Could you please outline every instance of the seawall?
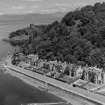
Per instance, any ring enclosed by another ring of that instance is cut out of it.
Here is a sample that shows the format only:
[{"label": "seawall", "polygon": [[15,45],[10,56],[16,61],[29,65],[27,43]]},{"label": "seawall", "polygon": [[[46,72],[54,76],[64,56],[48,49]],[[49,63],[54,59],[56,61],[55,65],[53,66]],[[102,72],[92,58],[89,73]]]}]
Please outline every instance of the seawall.
[{"label": "seawall", "polygon": [[[49,92],[54,94],[64,99],[69,102],[73,101],[74,99],[75,104],[72,105],[84,105],[84,104],[81,103],[89,103],[85,105],[105,105],[102,103],[104,103],[103,100],[100,104],[100,101],[96,100],[97,98],[97,94],[96,96],[91,98],[91,94],[94,95],[96,95],[92,93],[88,93],[90,92],[82,89],[81,91],[80,87],[78,90],[78,88],[74,88],[67,84],[51,78],[45,76],[31,71],[22,69],[23,68],[21,68],[10,64],[6,67],[9,68],[11,71],[16,72],[23,75],[33,79],[36,80],[33,82],[37,82],[37,84],[38,88]],[[101,96],[99,97],[98,95],[98,98],[105,98]],[[95,100],[93,99],[92,98],[95,98]],[[80,104],[79,103],[80,101]]]}]

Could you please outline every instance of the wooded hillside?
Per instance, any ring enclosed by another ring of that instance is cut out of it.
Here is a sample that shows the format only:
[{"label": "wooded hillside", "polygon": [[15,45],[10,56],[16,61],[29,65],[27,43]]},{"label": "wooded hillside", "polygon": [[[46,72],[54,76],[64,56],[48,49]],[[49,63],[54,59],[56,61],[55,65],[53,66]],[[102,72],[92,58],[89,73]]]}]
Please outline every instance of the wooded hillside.
[{"label": "wooded hillside", "polygon": [[[77,64],[84,65],[88,64],[88,65],[101,67],[105,67],[105,3],[97,3],[93,6],[89,5],[84,7],[79,10],[72,11],[66,14],[61,21],[61,22],[56,21],[50,24],[46,25],[33,25],[31,24],[30,26],[23,29],[18,30],[14,32],[10,33],[9,37],[12,45],[15,46],[17,45],[20,46],[20,51],[24,53],[25,54],[33,53],[37,53],[38,54],[40,58],[50,60],[58,60],[65,61]],[[23,37],[23,35],[27,36],[27,40],[26,38],[25,41],[20,40],[20,41],[13,40],[14,37],[21,36]]]}]

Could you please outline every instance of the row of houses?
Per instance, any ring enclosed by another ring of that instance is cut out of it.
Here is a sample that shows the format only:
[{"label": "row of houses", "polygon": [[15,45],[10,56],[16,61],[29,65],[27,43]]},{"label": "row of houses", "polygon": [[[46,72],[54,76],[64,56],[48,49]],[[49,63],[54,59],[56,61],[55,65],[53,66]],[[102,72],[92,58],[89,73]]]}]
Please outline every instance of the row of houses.
[{"label": "row of houses", "polygon": [[18,66],[25,67],[27,67],[32,66],[37,68],[38,69],[42,68],[44,69],[48,69],[49,73],[48,71],[47,75],[53,75],[56,79],[56,77],[60,77],[60,74],[64,74],[66,77],[71,78],[82,78],[80,79],[85,80],[91,82],[95,84],[104,84],[105,82],[105,74],[103,70],[103,69],[96,67],[83,66],[69,63],[65,62],[57,61],[58,60],[54,61],[50,61],[39,59],[38,55],[35,55],[31,54],[27,56],[24,56],[24,55],[20,53],[20,54],[15,55],[15,60],[19,61],[18,64]]}]

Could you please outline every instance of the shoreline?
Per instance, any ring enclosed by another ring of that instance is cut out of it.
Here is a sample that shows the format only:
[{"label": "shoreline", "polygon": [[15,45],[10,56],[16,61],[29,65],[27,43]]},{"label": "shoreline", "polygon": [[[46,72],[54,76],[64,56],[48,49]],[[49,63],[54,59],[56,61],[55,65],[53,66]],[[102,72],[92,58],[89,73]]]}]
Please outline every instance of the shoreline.
[{"label": "shoreline", "polygon": [[9,74],[16,77],[20,79],[29,85],[39,89],[39,90],[48,92],[49,93],[55,95],[55,96],[60,98],[64,100],[68,103],[72,103],[70,104],[69,105],[73,104],[71,105],[99,105],[83,98],[78,96],[71,93],[71,94],[61,90],[58,88],[56,88],[52,86],[48,86],[48,87],[47,91],[46,88],[45,84],[44,84],[39,81],[28,77],[22,74],[17,73],[13,71],[8,68],[5,69],[7,69],[6,73],[10,73]]},{"label": "shoreline", "polygon": [[[38,80],[33,79],[21,74],[19,74],[8,69],[8,71],[6,71],[6,73],[11,75],[12,76],[16,77],[26,83],[26,84],[36,88],[40,90],[41,91],[43,91],[53,95],[56,97],[60,98],[64,101],[68,101],[66,100],[64,100],[62,96],[62,98],[58,96],[59,95],[54,93],[57,93],[52,90],[51,91],[51,87],[50,90],[46,90],[45,87],[42,86],[44,86],[43,83],[36,81]],[[73,105],[68,103],[70,102],[67,102],[67,105]],[[52,87],[52,89],[53,89],[53,88]],[[58,101],[58,103],[59,103],[59,102]]]}]

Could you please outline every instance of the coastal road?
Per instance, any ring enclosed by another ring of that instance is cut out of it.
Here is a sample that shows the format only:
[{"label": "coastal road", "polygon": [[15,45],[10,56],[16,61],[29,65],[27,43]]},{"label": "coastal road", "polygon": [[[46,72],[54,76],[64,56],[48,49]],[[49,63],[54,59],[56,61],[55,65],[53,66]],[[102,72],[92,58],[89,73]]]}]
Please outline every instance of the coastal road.
[{"label": "coastal road", "polygon": [[[86,90],[79,88],[75,87],[75,88],[68,84],[57,80],[49,77],[47,77],[44,75],[42,75],[38,73],[28,70],[21,68],[17,66],[12,65],[11,62],[11,57],[7,58],[9,59],[6,59],[7,64],[5,66],[11,70],[24,75],[28,77],[30,77],[34,79],[38,79],[37,80],[45,82],[47,84],[49,84],[60,89],[60,90],[65,91],[71,94],[76,95],[79,97],[81,97],[85,99],[83,100],[88,100],[98,105],[105,105],[105,96],[104,96],[97,94],[94,93],[87,90]],[[91,105],[90,103],[89,105]]]},{"label": "coastal road", "polygon": [[[58,105],[98,105],[100,104],[93,103],[82,98],[81,97],[70,94],[68,95],[63,92],[59,92],[59,91],[55,89],[52,89],[48,91],[50,93],[56,95],[56,96],[61,98],[65,100],[66,101],[68,102],[64,104],[65,103],[61,104],[62,103],[59,104],[55,104]],[[39,88],[39,86],[40,84],[36,82],[36,80],[25,75],[21,74],[17,72],[7,68],[7,73],[8,73],[16,77],[17,77],[22,80],[26,83],[37,88]]]},{"label": "coastal road", "polygon": [[[75,88],[67,84],[51,78],[44,76],[41,75],[37,73],[23,69],[19,67],[9,64],[5,66],[7,66],[7,68],[14,70],[14,71],[22,73],[28,76],[30,76],[34,78],[36,78],[49,84],[53,84],[52,85],[68,92],[73,93],[79,96],[77,97],[80,97],[81,96],[85,98],[84,100],[88,99],[92,101],[95,101],[93,102],[89,102],[92,104],[85,104],[85,101],[83,105],[99,105],[104,105],[105,99],[104,101],[105,98],[105,97],[104,97],[100,95],[94,94],[90,92],[79,88],[80,89],[76,88]],[[79,105],[79,102],[78,104],[77,103],[76,101],[74,105],[75,105]],[[80,105],[81,105],[83,104],[80,104]],[[94,103],[95,102],[97,103]]]}]

